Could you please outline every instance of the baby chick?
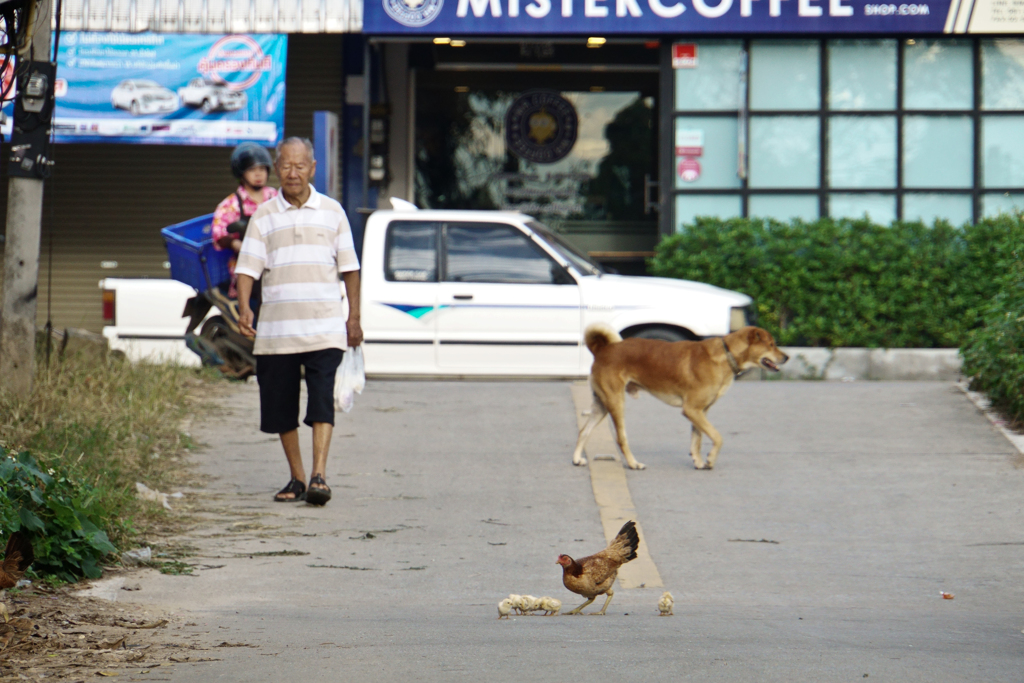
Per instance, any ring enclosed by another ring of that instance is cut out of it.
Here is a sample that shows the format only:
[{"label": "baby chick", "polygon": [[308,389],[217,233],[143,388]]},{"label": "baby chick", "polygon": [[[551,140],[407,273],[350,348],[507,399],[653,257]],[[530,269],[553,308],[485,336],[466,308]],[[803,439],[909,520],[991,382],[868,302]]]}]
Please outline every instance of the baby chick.
[{"label": "baby chick", "polygon": [[539,602],[540,604],[539,609],[544,610],[545,612],[544,616],[553,616],[558,614],[561,608],[562,604],[560,600],[550,597],[542,597]]},{"label": "baby chick", "polygon": [[540,609],[539,599],[530,595],[523,595],[521,598],[521,608],[524,614],[536,611]]},{"label": "baby chick", "polygon": [[658,605],[660,612],[659,616],[673,616],[673,610],[674,600],[671,592],[665,591],[659,600]]},{"label": "baby chick", "polygon": [[499,619],[504,618],[508,618],[513,608],[513,603],[510,598],[506,598],[501,601],[498,605],[498,609]]},{"label": "baby chick", "polygon": [[511,601],[512,608],[516,611],[517,614],[522,614],[521,603],[522,605],[522,596],[518,594],[510,594],[507,599]]}]

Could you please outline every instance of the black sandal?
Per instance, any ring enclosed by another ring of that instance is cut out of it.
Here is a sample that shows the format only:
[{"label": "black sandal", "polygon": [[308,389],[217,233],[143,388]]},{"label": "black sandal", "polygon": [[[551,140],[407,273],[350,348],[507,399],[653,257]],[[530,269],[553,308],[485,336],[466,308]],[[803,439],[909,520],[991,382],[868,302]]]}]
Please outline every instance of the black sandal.
[{"label": "black sandal", "polygon": [[[279,491],[274,497],[274,502],[297,502],[305,499],[306,495],[306,486],[302,481],[292,478],[286,486]],[[290,493],[294,496],[289,498],[283,496]]]},{"label": "black sandal", "polygon": [[[306,502],[312,505],[322,506],[328,502],[331,498],[331,491],[324,479],[321,475],[313,475],[310,480],[310,485],[307,489],[305,498]],[[312,484],[317,484],[327,488],[313,488]]]}]

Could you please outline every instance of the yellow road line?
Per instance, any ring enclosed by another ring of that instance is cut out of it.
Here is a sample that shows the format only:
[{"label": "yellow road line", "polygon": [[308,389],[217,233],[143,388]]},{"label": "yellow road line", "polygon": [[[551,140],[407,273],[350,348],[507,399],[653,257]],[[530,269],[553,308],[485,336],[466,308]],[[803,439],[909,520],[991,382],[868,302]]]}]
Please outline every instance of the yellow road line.
[{"label": "yellow road line", "polygon": [[[640,540],[636,558],[619,569],[618,580],[621,588],[663,587],[662,578],[648,551],[648,546],[631,497],[625,473],[611,429],[611,420],[609,416],[591,434],[585,449],[588,460],[592,486],[599,511],[606,541],[610,542],[627,520],[635,521]],[[581,381],[572,383],[571,389],[579,428],[583,426],[588,418],[584,413],[591,409],[592,395],[588,382]]]}]

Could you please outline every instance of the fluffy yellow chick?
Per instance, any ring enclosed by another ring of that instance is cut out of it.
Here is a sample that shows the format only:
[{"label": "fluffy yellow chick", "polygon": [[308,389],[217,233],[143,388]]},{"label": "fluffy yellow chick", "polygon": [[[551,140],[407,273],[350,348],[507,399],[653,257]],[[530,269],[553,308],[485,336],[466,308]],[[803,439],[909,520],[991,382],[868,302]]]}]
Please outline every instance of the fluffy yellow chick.
[{"label": "fluffy yellow chick", "polygon": [[558,614],[561,608],[562,604],[560,600],[550,597],[542,597],[539,602],[539,609],[544,610],[544,616],[553,616]]},{"label": "fluffy yellow chick", "polygon": [[518,594],[510,594],[507,599],[511,601],[512,608],[516,611],[517,614],[522,614],[522,596]]},{"label": "fluffy yellow chick", "polygon": [[504,618],[508,618],[513,608],[513,604],[511,599],[507,598],[501,601],[498,605],[498,609],[499,619]]},{"label": "fluffy yellow chick", "polygon": [[524,614],[540,609],[539,599],[530,595],[523,595],[521,598],[521,609]]},{"label": "fluffy yellow chick", "polygon": [[658,605],[660,612],[659,616],[673,616],[673,610],[674,600],[671,592],[665,591],[659,600]]}]

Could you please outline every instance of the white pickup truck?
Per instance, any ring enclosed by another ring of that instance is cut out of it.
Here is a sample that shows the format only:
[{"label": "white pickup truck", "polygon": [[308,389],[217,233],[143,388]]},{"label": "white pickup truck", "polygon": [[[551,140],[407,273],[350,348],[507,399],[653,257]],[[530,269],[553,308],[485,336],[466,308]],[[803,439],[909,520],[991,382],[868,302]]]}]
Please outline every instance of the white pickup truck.
[{"label": "white pickup truck", "polygon": [[[478,376],[579,377],[588,375],[593,358],[582,342],[583,330],[593,322],[607,322],[624,335],[676,340],[722,335],[750,323],[751,298],[743,294],[689,281],[608,274],[556,234],[527,215],[492,211],[380,210],[368,217],[362,249],[362,316],[367,374],[377,376]],[[182,341],[186,321],[180,317],[186,300],[196,291],[176,281],[107,279],[99,284],[104,289],[105,313],[112,323],[103,330],[111,345],[135,359],[161,357],[179,362],[199,363]]]}]

